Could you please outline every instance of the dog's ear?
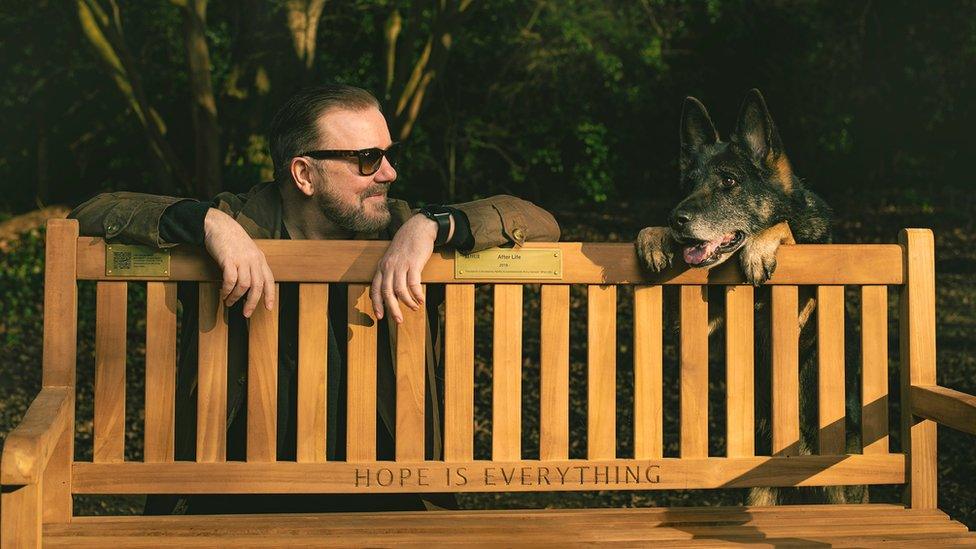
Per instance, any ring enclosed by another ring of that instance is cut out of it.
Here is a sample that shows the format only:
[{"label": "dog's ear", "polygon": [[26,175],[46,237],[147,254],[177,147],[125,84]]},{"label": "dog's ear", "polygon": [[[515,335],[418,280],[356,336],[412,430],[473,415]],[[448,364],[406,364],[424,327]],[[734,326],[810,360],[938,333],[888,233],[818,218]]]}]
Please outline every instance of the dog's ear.
[{"label": "dog's ear", "polygon": [[733,146],[741,147],[750,155],[754,162],[765,166],[772,171],[772,182],[781,186],[787,191],[792,190],[793,178],[790,162],[787,157],[778,131],[774,123],[761,93],[756,89],[752,89],[747,94],[743,102],[732,138]]},{"label": "dog's ear", "polygon": [[768,162],[773,161],[783,153],[783,147],[778,132],[768,110],[762,95],[757,89],[752,89],[747,94],[743,102],[732,139],[736,143],[746,149],[755,161]]},{"label": "dog's ear", "polygon": [[682,172],[686,169],[690,160],[690,156],[703,146],[716,143],[719,137],[712,121],[704,105],[695,98],[688,96],[684,101],[682,113],[680,133],[681,152],[680,157]]},{"label": "dog's ear", "polygon": [[718,141],[719,136],[706,109],[702,103],[695,98],[690,96],[685,99],[683,106],[681,126],[681,143],[682,149],[694,150],[703,146],[713,144]]}]

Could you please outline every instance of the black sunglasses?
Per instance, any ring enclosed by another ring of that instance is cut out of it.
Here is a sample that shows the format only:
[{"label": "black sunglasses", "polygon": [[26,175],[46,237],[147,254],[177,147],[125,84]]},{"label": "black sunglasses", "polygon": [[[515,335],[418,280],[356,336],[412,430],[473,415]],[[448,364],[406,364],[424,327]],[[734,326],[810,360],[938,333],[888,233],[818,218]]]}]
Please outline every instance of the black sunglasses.
[{"label": "black sunglasses", "polygon": [[394,142],[386,150],[375,147],[357,150],[314,150],[301,153],[299,156],[307,156],[314,159],[357,158],[359,171],[360,174],[366,176],[374,174],[380,168],[384,155],[395,169],[398,163],[399,149],[399,142]]}]

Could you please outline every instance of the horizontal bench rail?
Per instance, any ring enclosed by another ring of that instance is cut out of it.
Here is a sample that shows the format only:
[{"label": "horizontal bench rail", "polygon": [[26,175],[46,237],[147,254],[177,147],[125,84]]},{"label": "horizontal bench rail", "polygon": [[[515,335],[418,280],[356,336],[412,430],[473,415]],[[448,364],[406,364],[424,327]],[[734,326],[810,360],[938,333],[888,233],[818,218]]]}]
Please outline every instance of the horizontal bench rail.
[{"label": "horizontal bench rail", "polygon": [[[506,279],[478,278],[477,283],[503,283],[642,284],[695,285],[710,284],[743,284],[744,280],[737,261],[730,261],[712,270],[690,269],[681,264],[659,274],[650,274],[640,267],[633,245],[626,243],[596,243],[564,242],[560,243],[526,243],[524,248],[560,250],[562,257],[562,277],[558,279]],[[899,284],[903,282],[903,252],[901,246],[882,244],[781,246],[777,256],[777,269],[767,284],[872,284],[876,285]],[[376,265],[389,244],[384,241],[302,241],[258,240],[257,244],[265,254],[277,281],[368,283],[372,281]],[[215,281],[220,279],[220,273],[202,249],[180,246],[170,250],[171,264],[168,276],[162,280]],[[160,280],[160,277],[118,277],[106,275],[105,261],[106,245],[102,238],[82,237],[78,239],[77,270],[79,280]],[[453,252],[433,256],[424,269],[422,281],[432,283],[470,283],[474,281],[455,278]]]},{"label": "horizontal bench rail", "polygon": [[912,413],[917,416],[934,421],[939,424],[971,434],[976,434],[976,397],[959,391],[936,385],[911,385],[911,393]]},{"label": "horizontal bench rail", "polygon": [[905,482],[905,456],[901,454],[719,458],[667,458],[652,460],[628,460],[486,461],[445,462],[435,461],[405,462],[390,461],[311,463],[284,462],[270,463],[236,462],[214,463],[177,462],[164,464],[128,463],[121,464],[75,463],[72,470],[73,490],[75,494],[221,493],[502,492],[532,491],[637,490],[732,488],[763,486],[822,486],[852,484],[897,484]]}]

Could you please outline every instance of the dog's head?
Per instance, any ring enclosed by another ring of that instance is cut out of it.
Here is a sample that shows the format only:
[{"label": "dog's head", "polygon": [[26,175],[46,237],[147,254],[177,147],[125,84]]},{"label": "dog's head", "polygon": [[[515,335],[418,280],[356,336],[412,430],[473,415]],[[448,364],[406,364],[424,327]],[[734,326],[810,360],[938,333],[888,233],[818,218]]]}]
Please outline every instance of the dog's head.
[{"label": "dog's head", "polygon": [[681,184],[685,197],[671,212],[669,223],[675,239],[681,246],[685,262],[694,267],[712,267],[725,261],[751,236],[781,221],[789,207],[790,196],[799,182],[795,179],[778,133],[760,92],[754,89],[748,93],[741,107],[735,130],[728,142],[721,140],[704,106],[696,98],[688,97],[685,101],[682,115],[680,163]]}]

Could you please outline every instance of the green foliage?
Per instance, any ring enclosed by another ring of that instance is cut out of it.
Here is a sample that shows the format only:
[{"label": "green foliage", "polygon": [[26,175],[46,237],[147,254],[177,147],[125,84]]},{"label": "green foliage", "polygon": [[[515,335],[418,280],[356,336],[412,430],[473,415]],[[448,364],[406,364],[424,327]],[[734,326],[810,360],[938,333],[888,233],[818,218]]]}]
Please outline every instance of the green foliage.
[{"label": "green foliage", "polygon": [[[609,201],[639,195],[650,186],[666,201],[674,188],[677,117],[684,94],[703,98],[726,134],[744,90],[759,86],[766,95],[798,172],[830,198],[855,182],[862,187],[929,187],[932,180],[969,181],[965,150],[973,148],[971,91],[976,81],[976,22],[959,14],[976,7],[973,0],[924,6],[907,0],[843,4],[677,0],[481,0],[451,33],[447,63],[434,76],[412,135],[396,192],[412,201],[463,200],[499,192],[515,192],[548,205]],[[72,3],[9,1],[0,15],[0,117],[0,212],[20,212],[50,202],[76,203],[102,189],[157,191],[164,187],[142,131],[81,33]],[[282,1],[252,0],[240,3],[210,2],[206,31],[223,148],[225,188],[239,190],[269,176],[265,131],[276,106],[300,85],[326,81],[360,84],[385,99],[387,45],[383,33],[394,11],[402,17],[401,45],[408,43],[416,60],[434,24],[432,6],[411,1],[357,0],[329,4],[319,24],[314,70],[306,74],[296,61]],[[169,142],[185,166],[192,166],[195,152],[180,10],[173,4],[118,1],[125,43],[139,70],[148,99],[164,121]]]},{"label": "green foliage", "polygon": [[44,241],[42,230],[34,229],[23,235],[21,239],[3,245],[3,252],[0,256],[0,293],[3,297],[0,301],[0,339],[5,349],[22,349],[26,346],[37,345],[36,335],[42,332],[43,274]]}]

